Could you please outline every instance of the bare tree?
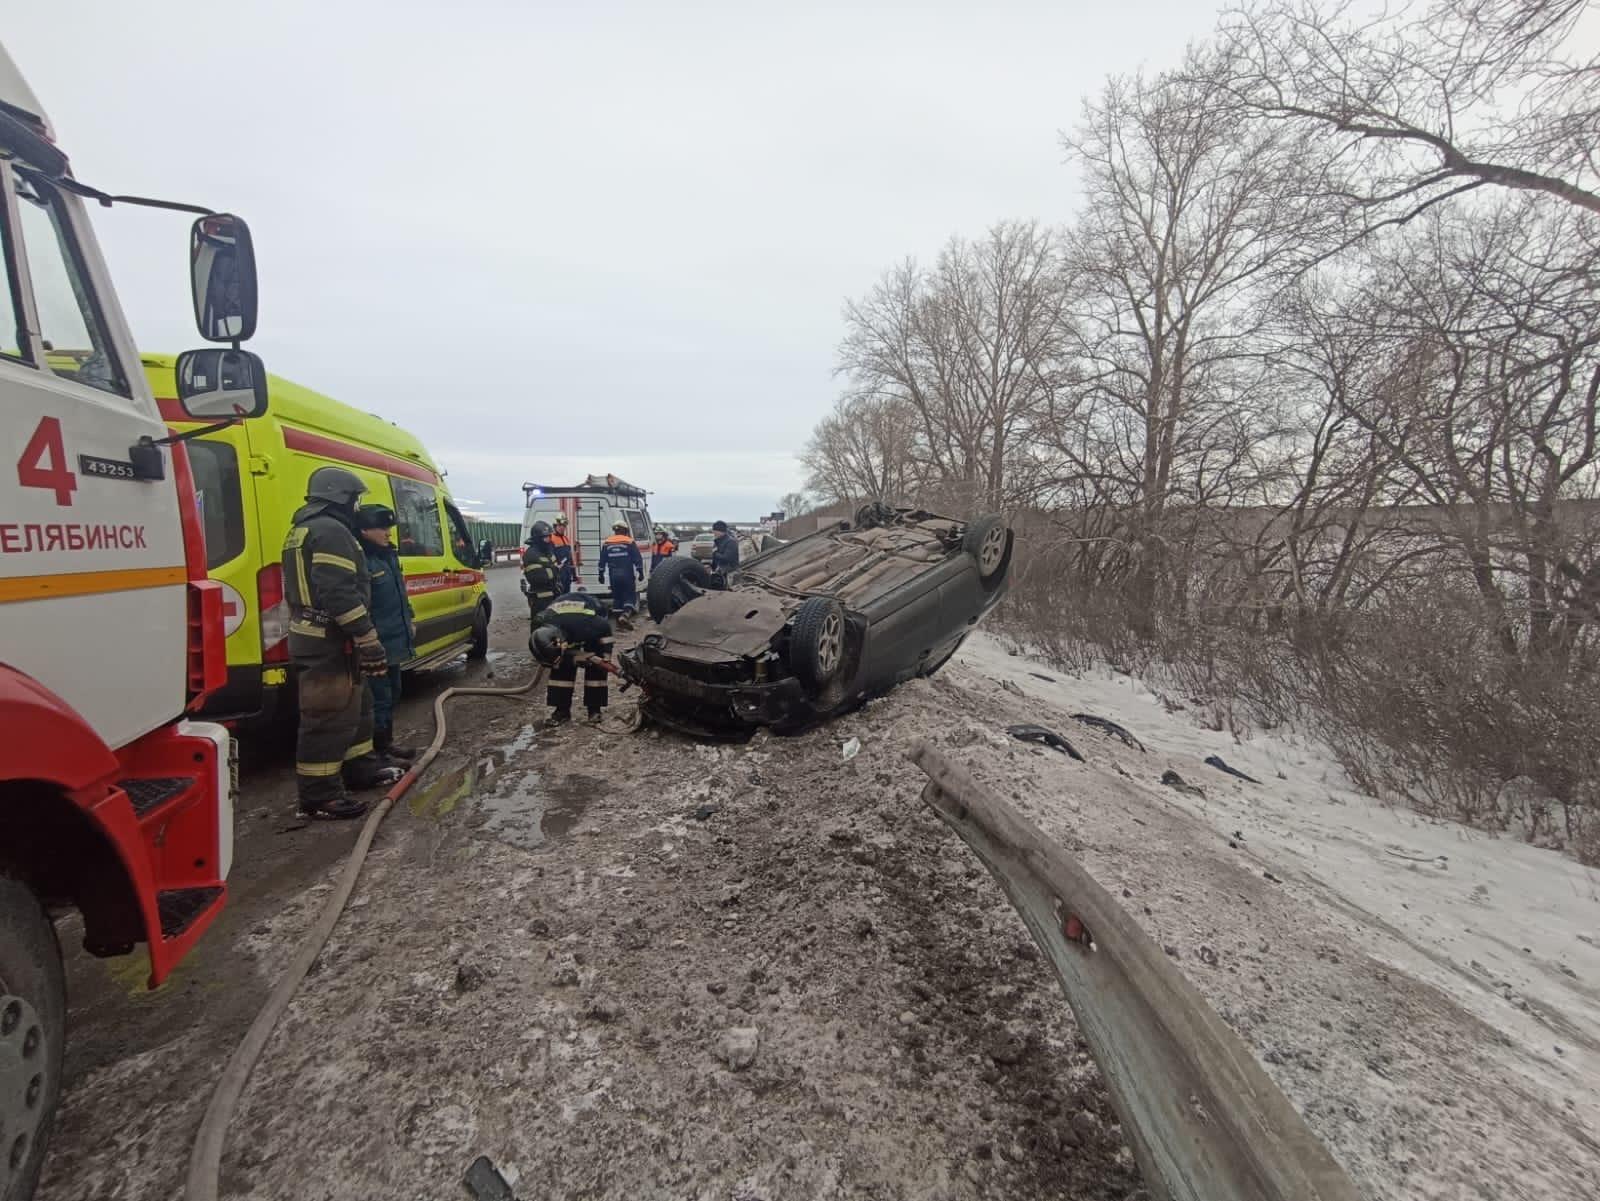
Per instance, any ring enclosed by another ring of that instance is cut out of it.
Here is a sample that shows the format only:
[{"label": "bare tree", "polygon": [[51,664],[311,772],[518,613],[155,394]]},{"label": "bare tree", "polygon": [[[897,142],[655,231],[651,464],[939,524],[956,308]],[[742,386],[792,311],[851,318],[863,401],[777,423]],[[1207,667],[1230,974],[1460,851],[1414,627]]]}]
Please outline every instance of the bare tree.
[{"label": "bare tree", "polygon": [[808,473],[807,490],[826,502],[906,498],[916,490],[913,439],[914,410],[908,401],[892,396],[866,394],[841,397],[835,404],[833,412],[819,422],[800,457]]},{"label": "bare tree", "polygon": [[1023,501],[1031,484],[1021,454],[1035,421],[1059,383],[1062,354],[1060,247],[1057,236],[1036,223],[1001,223],[980,240],[951,239],[930,273],[907,261],[888,273],[866,298],[845,306],[846,333],[838,367],[851,381],[853,397],[895,405],[894,414],[910,413],[915,473],[922,488],[938,486],[962,505],[1006,510]]},{"label": "bare tree", "polygon": [[1084,171],[1086,207],[1069,245],[1070,319],[1077,365],[1070,419],[1046,425],[1071,475],[1096,480],[1103,502],[1124,506],[1130,519],[1129,544],[1138,556],[1139,604],[1149,606],[1174,534],[1166,519],[1171,506],[1237,502],[1259,492],[1273,465],[1263,459],[1281,435],[1281,413],[1263,358],[1266,304],[1287,281],[1291,263],[1322,236],[1323,216],[1302,202],[1301,138],[1287,130],[1251,122],[1213,83],[1228,76],[1232,64],[1196,50],[1183,73],[1109,81],[1066,144]]},{"label": "bare tree", "polygon": [[1359,230],[1378,224],[1402,223],[1441,201],[1488,186],[1532,192],[1600,214],[1600,59],[1573,50],[1573,31],[1588,6],[1587,0],[1438,0],[1390,19],[1362,20],[1355,1],[1267,0],[1228,9],[1219,28],[1219,41],[1235,72],[1222,86],[1249,111],[1271,121],[1319,129],[1330,139],[1323,157],[1325,199],[1351,206]]}]

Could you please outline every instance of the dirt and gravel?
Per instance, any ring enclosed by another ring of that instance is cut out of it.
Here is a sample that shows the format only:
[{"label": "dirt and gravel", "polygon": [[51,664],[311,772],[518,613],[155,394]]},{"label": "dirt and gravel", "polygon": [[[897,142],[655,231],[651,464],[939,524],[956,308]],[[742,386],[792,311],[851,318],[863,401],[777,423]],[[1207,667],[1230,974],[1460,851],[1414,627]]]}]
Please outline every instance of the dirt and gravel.
[{"label": "dirt and gravel", "polygon": [[[536,732],[540,703],[466,700],[451,713],[457,736],[430,776],[383,827],[352,906],[258,1067],[223,1161],[226,1196],[315,1200],[467,1197],[460,1179],[475,1156],[487,1155],[523,1197],[846,1198],[1118,1198],[1144,1195],[1092,1062],[1047,968],[992,880],[918,799],[923,781],[903,752],[928,737],[1084,858],[1244,1037],[1371,1197],[1590,1197],[1600,1149],[1570,1108],[1519,1074],[1497,1031],[1368,953],[1362,920],[1322,903],[1314,881],[1265,865],[1164,798],[1159,769],[1209,770],[1170,756],[1159,760],[1084,728],[969,658],[809,735],[725,747],[582,726]],[[354,830],[293,822],[290,782],[279,765],[247,779],[231,909],[166,988],[139,995],[135,962],[74,959],[70,1080],[41,1199],[174,1198],[209,1085],[321,902]],[[524,622],[512,572],[496,572],[495,683],[525,675]],[[1088,763],[1006,737],[1005,727],[1030,720],[1070,733]],[[424,735],[430,691],[483,669],[447,673],[406,702],[401,727]]]}]

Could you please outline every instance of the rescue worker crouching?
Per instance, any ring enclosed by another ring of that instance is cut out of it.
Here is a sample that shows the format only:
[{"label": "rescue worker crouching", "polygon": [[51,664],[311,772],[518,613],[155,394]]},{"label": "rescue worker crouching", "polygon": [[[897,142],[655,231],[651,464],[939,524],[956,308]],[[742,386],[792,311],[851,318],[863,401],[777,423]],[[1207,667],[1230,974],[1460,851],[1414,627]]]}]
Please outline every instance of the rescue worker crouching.
[{"label": "rescue worker crouching", "polygon": [[370,612],[371,584],[362,547],[355,534],[356,502],[367,488],[351,471],[330,466],[317,469],[310,478],[305,505],[296,512],[284,545],[282,565],[285,595],[290,607],[289,653],[297,675],[299,710],[296,761],[298,804],[303,813],[314,817],[355,818],[366,812],[366,803],[349,796],[346,787],[361,789],[390,784],[404,774],[374,752],[372,696],[362,677],[387,676],[388,660]]},{"label": "rescue worker crouching", "polygon": [[568,520],[564,514],[557,514],[548,540],[552,554],[558,566],[558,592],[564,593],[573,589],[576,580],[573,542],[567,532]]},{"label": "rescue worker crouching", "polygon": [[393,744],[393,709],[402,692],[402,665],[415,657],[414,616],[398,554],[393,546],[390,532],[396,521],[395,511],[381,504],[368,504],[357,510],[356,525],[362,542],[371,589],[370,613],[389,664],[386,674],[367,677],[373,700],[373,746],[380,757],[408,762],[416,757],[415,749]]},{"label": "rescue worker crouching", "polygon": [[713,572],[726,573],[739,567],[739,549],[737,539],[730,531],[726,521],[718,520],[713,523],[714,544],[709,566]]},{"label": "rescue worker crouching", "polygon": [[666,529],[658,527],[655,531],[655,541],[652,549],[651,570],[655,570],[663,562],[676,554],[677,546]]},{"label": "rescue worker crouching", "polygon": [[528,600],[531,622],[553,600],[564,591],[560,581],[561,572],[550,542],[552,531],[550,524],[540,520],[531,525],[522,559],[523,582],[522,589]]},{"label": "rescue worker crouching", "polygon": [[[556,598],[535,616],[535,626],[528,643],[535,660],[551,670],[547,684],[547,704],[551,707],[550,723],[555,724],[571,721],[579,655],[586,655],[609,659],[613,648],[612,634],[604,603],[585,593],[569,592]],[[584,703],[590,721],[600,720],[609,700],[609,672],[591,660],[584,664]]]},{"label": "rescue worker crouching", "polygon": [[601,585],[606,583],[607,574],[610,574],[613,611],[617,616],[619,627],[630,628],[628,620],[637,609],[637,584],[644,580],[644,569],[642,556],[626,522],[618,521],[613,524],[613,533],[602,546],[598,568],[598,578]]}]

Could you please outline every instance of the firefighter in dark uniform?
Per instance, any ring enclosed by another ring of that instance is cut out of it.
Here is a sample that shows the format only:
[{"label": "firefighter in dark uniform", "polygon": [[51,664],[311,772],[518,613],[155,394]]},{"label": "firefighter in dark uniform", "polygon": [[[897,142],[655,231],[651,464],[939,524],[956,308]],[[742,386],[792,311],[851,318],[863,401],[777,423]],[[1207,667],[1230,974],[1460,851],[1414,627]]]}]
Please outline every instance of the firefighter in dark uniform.
[{"label": "firefighter in dark uniform", "polygon": [[554,522],[554,527],[549,537],[549,543],[559,571],[559,592],[571,591],[576,581],[576,573],[573,543],[567,531],[568,521],[564,514],[558,514]]},{"label": "firefighter in dark uniform", "polygon": [[414,616],[398,554],[393,546],[390,532],[396,521],[395,511],[381,504],[367,504],[357,510],[356,525],[366,560],[371,592],[370,613],[389,664],[386,675],[367,678],[373,699],[373,744],[379,757],[407,762],[415,758],[416,750],[393,743],[393,712],[402,688],[402,665],[415,657]]},{"label": "firefighter in dark uniform", "polygon": [[737,539],[730,531],[726,521],[718,520],[713,525],[714,541],[710,564],[712,572],[726,573],[739,567],[739,549]]},{"label": "firefighter in dark uniform", "polygon": [[613,610],[620,619],[631,617],[637,606],[637,583],[644,580],[644,568],[642,556],[626,522],[620,521],[613,524],[613,534],[603,543],[598,568],[598,578],[601,585],[606,584],[606,576],[610,573]]},{"label": "firefighter in dark uniform", "polygon": [[[609,660],[613,649],[612,631],[604,603],[585,593],[569,592],[556,598],[537,615],[529,642],[530,650],[536,660],[551,670],[546,691],[552,723],[570,722],[576,682],[577,657],[583,653]],[[584,668],[584,701],[589,720],[599,721],[608,703],[610,673],[602,666],[586,660]]]},{"label": "firefighter in dark uniform", "polygon": [[298,678],[299,725],[296,753],[297,790],[301,812],[314,817],[355,818],[366,812],[366,803],[349,796],[345,788],[371,788],[396,781],[402,773],[374,753],[372,699],[363,677],[387,676],[388,661],[370,612],[370,583],[365,556],[354,532],[356,501],[367,489],[358,477],[343,468],[324,466],[311,474],[305,505],[297,511],[284,545],[282,567],[285,596],[290,608],[289,652]]},{"label": "firefighter in dark uniform", "polygon": [[655,541],[652,549],[651,570],[655,570],[662,563],[676,554],[677,546],[666,529],[658,527],[655,531]]},{"label": "firefighter in dark uniform", "polygon": [[552,531],[549,524],[541,520],[534,522],[530,528],[522,561],[523,580],[522,587],[529,604],[531,621],[564,590],[560,585],[560,570],[549,541]]}]

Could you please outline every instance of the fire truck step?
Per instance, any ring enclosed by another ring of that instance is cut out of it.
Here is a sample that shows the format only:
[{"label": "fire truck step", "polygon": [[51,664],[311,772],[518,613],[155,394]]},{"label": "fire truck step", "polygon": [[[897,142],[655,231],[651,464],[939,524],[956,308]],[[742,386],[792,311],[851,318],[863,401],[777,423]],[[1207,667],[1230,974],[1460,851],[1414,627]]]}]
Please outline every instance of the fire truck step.
[{"label": "fire truck step", "polygon": [[223,891],[218,885],[167,890],[158,893],[157,900],[163,935],[169,938],[182,934],[202,912],[206,910]]},{"label": "fire truck step", "polygon": [[195,782],[194,777],[168,777],[129,778],[117,781],[117,785],[127,796],[137,816],[142,818],[165,802],[178,796],[191,788]]}]

